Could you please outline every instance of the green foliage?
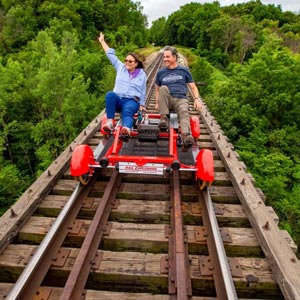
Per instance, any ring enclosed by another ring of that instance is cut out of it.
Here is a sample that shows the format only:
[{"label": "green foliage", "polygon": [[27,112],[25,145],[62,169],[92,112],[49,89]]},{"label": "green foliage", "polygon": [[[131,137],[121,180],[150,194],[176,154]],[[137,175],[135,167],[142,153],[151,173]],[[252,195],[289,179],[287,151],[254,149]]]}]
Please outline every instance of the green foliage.
[{"label": "green foliage", "polygon": [[44,52],[44,56],[41,60],[40,66],[37,72],[34,80],[35,84],[31,90],[32,94],[39,106],[38,114],[36,118],[39,123],[32,125],[32,138],[37,148],[38,157],[41,162],[41,169],[47,167],[53,160],[65,147],[71,139],[75,137],[79,129],[86,125],[86,118],[91,119],[94,115],[92,109],[96,99],[88,93],[89,85],[89,79],[86,83],[83,75],[77,71],[79,56],[75,48],[77,44],[75,36],[66,33],[60,49],[55,46],[46,32],[41,32],[37,39],[36,47],[42,48]]},{"label": "green foliage", "polygon": [[293,161],[282,153],[274,153],[263,154],[262,156],[256,155],[253,160],[253,166],[250,171],[256,174],[256,179],[259,186],[263,186],[268,193],[268,201],[273,202],[274,200],[283,199],[286,193],[286,190],[290,181],[291,171],[293,165]]},{"label": "green foliage", "polygon": [[[0,75],[1,79],[0,84],[0,143],[1,141],[0,149],[3,154],[4,162],[15,164],[21,170],[28,170],[28,175],[32,176],[33,174],[31,161],[32,157],[32,152],[33,146],[30,142],[29,136],[30,136],[29,124],[26,120],[29,115],[30,118],[33,105],[32,101],[27,101],[27,99],[23,89],[25,80],[21,64],[19,62],[8,59],[6,66],[0,65]],[[22,144],[19,140],[23,140]]]},{"label": "green foliage", "polygon": [[[184,46],[196,48],[198,43],[198,48],[205,48],[207,45],[207,37],[206,33],[207,25],[218,16],[219,12],[219,4],[215,2],[211,4],[206,3],[206,4],[193,3],[187,4],[181,7],[179,11],[172,13],[166,21],[164,28],[156,28],[159,30],[156,34],[160,37],[160,32],[164,32],[164,39],[163,39],[166,44],[179,44]],[[159,42],[155,40],[152,42],[156,43]]]},{"label": "green foliage", "polygon": [[204,95],[208,95],[217,93],[222,87],[222,86],[228,79],[221,71],[211,65],[207,59],[203,57],[198,57],[196,61],[191,65],[191,70],[192,70],[195,81],[203,82],[206,85],[202,88],[201,86],[201,94]]},{"label": "green foliage", "polygon": [[159,45],[163,46],[168,43],[165,42],[165,32],[164,34],[165,29],[166,19],[165,17],[162,17],[157,20],[153,22],[151,27],[149,31],[149,42],[154,44],[155,45]]},{"label": "green foliage", "polygon": [[268,5],[264,5],[259,0],[247,2],[240,4],[223,7],[217,2],[201,4],[197,3],[186,4],[172,14],[166,19],[162,18],[155,21],[150,29],[150,42],[159,45],[163,45],[167,44],[174,45],[178,44],[198,49],[199,54],[206,57],[213,65],[219,68],[226,68],[230,63],[235,62],[242,63],[249,60],[259,49],[264,42],[264,27],[269,29],[283,39],[281,43],[290,48],[296,53],[299,52],[300,44],[299,33],[300,35],[300,20],[299,16],[290,12],[282,12],[281,7],[272,4]]},{"label": "green foliage", "polygon": [[[246,134],[254,128],[260,118],[264,124],[265,130],[275,129],[279,128],[284,124],[300,124],[298,113],[299,105],[299,93],[297,87],[299,83],[299,59],[286,49],[281,47],[278,40],[272,40],[269,35],[269,42],[264,44],[259,51],[249,62],[243,66],[233,64],[230,70],[230,79],[222,87],[215,100],[216,104],[213,108],[216,113],[224,116],[222,119],[227,119],[228,126],[235,126],[240,129],[233,135],[229,136],[235,141],[240,134]],[[244,111],[246,112],[241,119],[239,114]],[[224,105],[218,106],[221,100]],[[232,109],[236,113],[229,113]],[[229,119],[225,117],[225,115],[229,115]]]},{"label": "green foliage", "polygon": [[[294,185],[289,194],[285,194],[284,198],[274,204],[276,209],[279,213],[282,228],[286,229],[292,236],[299,248],[300,238],[300,217],[299,219],[300,211],[300,190],[299,185]],[[298,254],[299,256],[299,249]]]},{"label": "green foliage", "polygon": [[27,187],[29,183],[28,178],[22,176],[22,175],[16,166],[12,164],[8,164],[4,165],[2,160],[0,160],[0,201],[1,205],[0,210],[0,214],[4,213],[7,208],[12,204],[16,198],[20,196],[20,192]]},{"label": "green foliage", "polygon": [[3,27],[1,31],[1,40],[4,46],[6,51],[12,51],[25,45],[28,41],[34,37],[37,30],[37,24],[36,20],[33,16],[34,13],[32,7],[25,5],[27,6],[17,4],[16,6],[12,6],[8,11],[5,16],[3,22]]}]

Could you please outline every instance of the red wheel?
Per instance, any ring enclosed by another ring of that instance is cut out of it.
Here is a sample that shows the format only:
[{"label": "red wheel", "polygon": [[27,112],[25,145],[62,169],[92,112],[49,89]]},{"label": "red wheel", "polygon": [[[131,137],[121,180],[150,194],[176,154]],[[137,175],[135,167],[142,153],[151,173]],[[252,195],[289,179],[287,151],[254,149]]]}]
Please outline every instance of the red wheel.
[{"label": "red wheel", "polygon": [[86,174],[85,174],[75,177],[77,181],[78,181],[83,185],[87,185],[90,179],[89,173],[88,173]]},{"label": "red wheel", "polygon": [[200,190],[205,190],[203,189],[207,188],[208,182],[204,181],[200,179],[198,179],[198,185]]}]

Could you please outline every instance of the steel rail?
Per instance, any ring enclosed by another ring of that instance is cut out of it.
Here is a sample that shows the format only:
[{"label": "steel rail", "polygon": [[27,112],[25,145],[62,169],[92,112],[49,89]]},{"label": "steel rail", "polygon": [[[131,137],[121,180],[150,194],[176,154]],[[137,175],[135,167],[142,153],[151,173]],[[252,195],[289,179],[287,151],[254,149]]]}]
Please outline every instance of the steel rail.
[{"label": "steel rail", "polygon": [[203,224],[205,228],[207,235],[207,241],[208,249],[211,260],[213,264],[213,275],[215,283],[215,288],[217,296],[217,299],[224,300],[236,300],[238,299],[236,291],[231,273],[226,254],[223,243],[214,209],[208,188],[203,191],[199,191],[198,196],[202,209],[202,214]]},{"label": "steel rail", "polygon": [[162,53],[159,53],[155,59],[153,63],[153,65],[151,65],[151,69],[147,73],[148,93],[147,91],[146,98],[146,104],[147,106],[151,99],[151,94],[154,86],[155,80],[155,76],[157,73],[162,64]]},{"label": "steel rail", "polygon": [[171,299],[184,300],[188,300],[192,295],[191,281],[190,277],[189,268],[189,262],[188,251],[184,231],[183,219],[182,214],[181,206],[180,187],[179,175],[178,171],[174,171],[172,179],[171,210],[171,234],[169,238],[169,294],[171,295]]},{"label": "steel rail", "polygon": [[98,248],[104,233],[105,228],[112,208],[113,202],[118,191],[118,188],[122,178],[122,175],[117,171],[115,169],[106,188],[103,196],[85,238],[78,255],[73,266],[61,295],[60,300],[78,300],[82,299],[82,294],[91,269],[96,257]]},{"label": "steel rail", "polygon": [[75,188],[75,189],[62,210],[52,225],[50,229],[35,252],[33,256],[6,297],[7,300],[17,300],[32,299],[44,278],[50,267],[52,262],[52,259],[60,248],[68,232],[68,226],[76,217],[80,210],[82,201],[78,200],[87,196],[92,186],[92,182],[96,181],[96,175],[87,188],[78,183]]}]

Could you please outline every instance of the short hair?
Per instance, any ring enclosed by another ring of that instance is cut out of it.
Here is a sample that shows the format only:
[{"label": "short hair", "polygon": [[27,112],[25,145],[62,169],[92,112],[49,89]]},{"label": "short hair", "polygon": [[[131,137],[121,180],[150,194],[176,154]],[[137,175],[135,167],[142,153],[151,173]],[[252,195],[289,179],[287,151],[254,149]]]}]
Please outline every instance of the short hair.
[{"label": "short hair", "polygon": [[178,58],[178,53],[176,48],[171,46],[166,46],[163,51],[165,52],[166,51],[170,51],[172,55],[176,57],[177,60]]}]

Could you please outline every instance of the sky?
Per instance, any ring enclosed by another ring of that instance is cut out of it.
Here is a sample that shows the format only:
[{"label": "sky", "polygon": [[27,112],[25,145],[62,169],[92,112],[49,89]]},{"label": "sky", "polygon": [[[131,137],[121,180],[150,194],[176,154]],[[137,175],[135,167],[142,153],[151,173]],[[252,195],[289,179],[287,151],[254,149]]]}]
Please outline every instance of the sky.
[{"label": "sky", "polygon": [[[168,17],[172,13],[180,9],[179,7],[192,2],[207,3],[213,3],[215,0],[171,0],[139,0],[143,9],[143,13],[147,16],[150,27],[152,22],[153,21],[163,16]],[[296,13],[300,13],[300,0],[261,0],[262,3],[266,5],[270,4],[274,4],[275,6],[280,5],[283,11],[291,11]],[[221,6],[228,6],[232,4],[244,3],[250,1],[244,0],[218,0]]]}]

